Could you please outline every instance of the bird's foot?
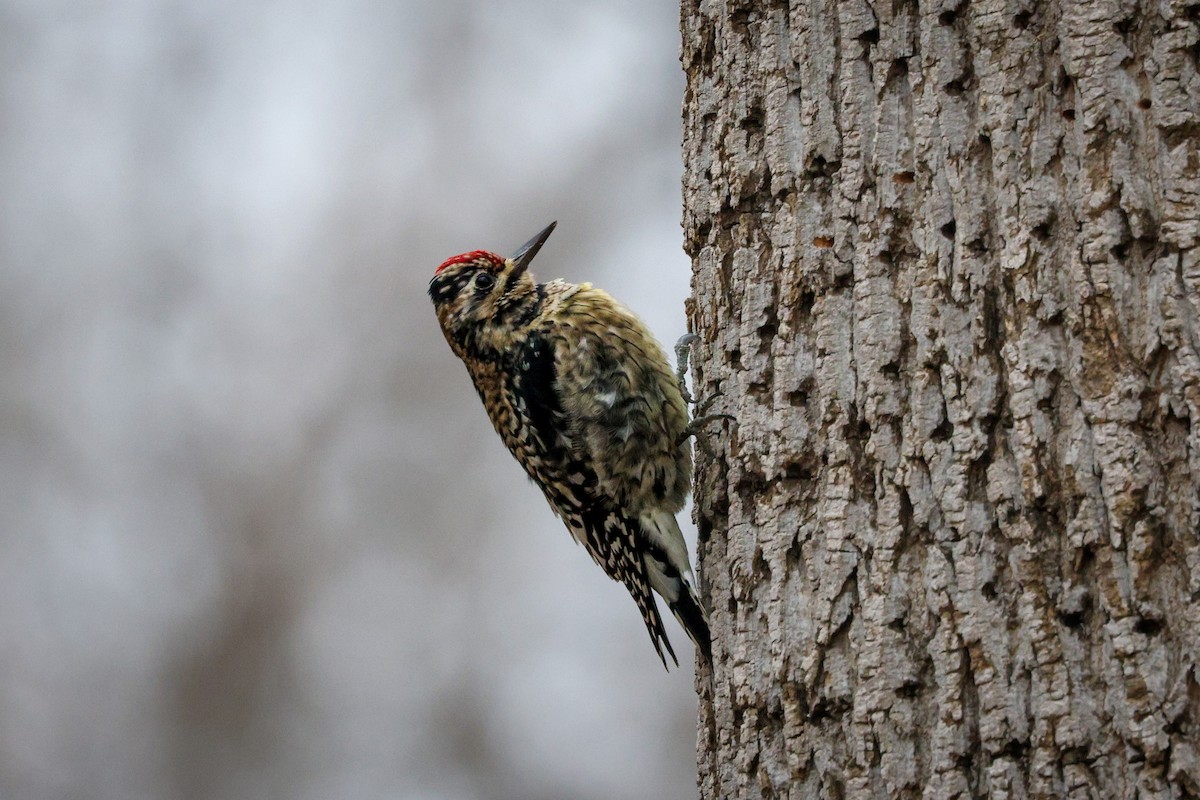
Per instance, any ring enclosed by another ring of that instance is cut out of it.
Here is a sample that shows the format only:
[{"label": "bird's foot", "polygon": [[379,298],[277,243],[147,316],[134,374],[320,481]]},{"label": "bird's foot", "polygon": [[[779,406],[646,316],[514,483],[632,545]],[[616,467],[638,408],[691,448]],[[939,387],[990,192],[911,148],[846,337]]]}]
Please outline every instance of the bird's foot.
[{"label": "bird's foot", "polygon": [[677,361],[676,375],[681,395],[687,404],[694,407],[697,415],[692,418],[680,439],[679,444],[683,444],[689,437],[696,436],[699,447],[710,457],[715,456],[705,437],[700,436],[705,425],[717,421],[734,421],[735,417],[729,414],[719,413],[707,413],[717,399],[721,397],[723,393],[717,392],[702,401],[697,401],[687,389],[686,376],[690,358],[690,347],[700,339],[696,334],[688,333],[679,339],[675,346]]},{"label": "bird's foot", "polygon": [[699,336],[693,333],[687,333],[678,340],[675,346],[675,352],[677,360],[676,375],[678,386],[682,397],[689,406],[696,402],[688,390],[686,378],[691,354],[691,346],[694,342],[699,341]]}]

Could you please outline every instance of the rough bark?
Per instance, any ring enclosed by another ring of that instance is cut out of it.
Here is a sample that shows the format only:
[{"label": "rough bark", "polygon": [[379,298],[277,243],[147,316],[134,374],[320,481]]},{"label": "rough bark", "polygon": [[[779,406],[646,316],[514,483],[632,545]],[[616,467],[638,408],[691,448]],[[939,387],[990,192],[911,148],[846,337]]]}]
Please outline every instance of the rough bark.
[{"label": "rough bark", "polygon": [[715,661],[696,676],[701,696],[699,756],[702,797],[1200,797],[1200,114],[1200,3],[1002,0],[750,2],[683,0],[685,236],[694,263],[693,328],[701,337],[697,385],[738,419],[709,443],[717,458],[701,456],[696,494],[702,580],[712,613]]}]

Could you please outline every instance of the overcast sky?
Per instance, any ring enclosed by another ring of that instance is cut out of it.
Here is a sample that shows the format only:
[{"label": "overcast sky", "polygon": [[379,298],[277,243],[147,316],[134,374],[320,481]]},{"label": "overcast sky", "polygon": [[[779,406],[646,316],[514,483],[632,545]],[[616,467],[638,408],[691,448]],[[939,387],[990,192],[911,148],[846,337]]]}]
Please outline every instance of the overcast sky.
[{"label": "overcast sky", "polygon": [[0,0],[0,798],[513,798],[694,798],[695,707],[688,637],[666,616],[683,669],[664,673],[630,598],[577,548],[493,433],[464,370],[443,342],[424,288],[435,267],[449,255],[476,248],[510,251],[555,218],[560,225],[534,264],[539,277],[594,281],[626,302],[669,344],[684,332],[690,264],[681,249],[678,5],[646,2],[75,2]]}]

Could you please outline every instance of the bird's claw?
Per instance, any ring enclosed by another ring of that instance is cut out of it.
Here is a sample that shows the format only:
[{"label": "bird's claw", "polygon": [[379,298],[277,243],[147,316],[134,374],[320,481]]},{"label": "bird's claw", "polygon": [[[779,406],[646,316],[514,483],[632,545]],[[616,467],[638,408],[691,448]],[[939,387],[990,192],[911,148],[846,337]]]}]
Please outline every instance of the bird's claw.
[{"label": "bird's claw", "polygon": [[680,445],[684,444],[689,437],[696,436],[698,445],[703,452],[710,457],[716,457],[704,436],[699,435],[706,424],[717,421],[735,421],[735,417],[729,414],[719,413],[707,413],[717,399],[723,395],[718,391],[701,401],[697,401],[688,390],[686,383],[686,375],[690,360],[691,346],[701,338],[692,332],[680,337],[675,346],[677,364],[676,375],[681,395],[686,403],[693,407],[696,415],[689,423],[679,441]]},{"label": "bird's claw", "polygon": [[690,347],[701,338],[693,333],[687,333],[678,340],[675,346],[675,352],[677,360],[676,376],[681,395],[687,405],[692,405],[696,402],[687,388],[686,375],[688,370],[691,352]]}]

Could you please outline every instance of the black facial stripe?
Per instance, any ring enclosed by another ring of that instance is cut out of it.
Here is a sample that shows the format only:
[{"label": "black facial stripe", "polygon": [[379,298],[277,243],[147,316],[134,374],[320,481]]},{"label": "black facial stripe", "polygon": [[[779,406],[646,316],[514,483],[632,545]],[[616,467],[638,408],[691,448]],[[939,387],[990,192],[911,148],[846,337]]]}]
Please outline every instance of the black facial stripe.
[{"label": "black facial stripe", "polygon": [[435,303],[445,302],[461,293],[464,288],[474,277],[478,270],[461,270],[453,273],[436,275],[431,281],[428,292]]}]

